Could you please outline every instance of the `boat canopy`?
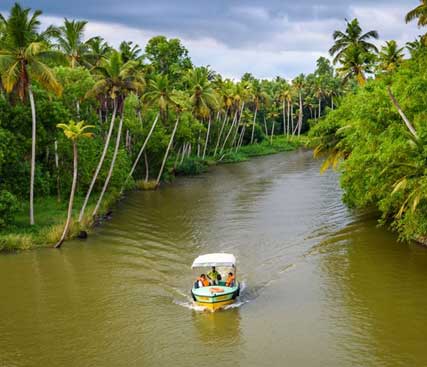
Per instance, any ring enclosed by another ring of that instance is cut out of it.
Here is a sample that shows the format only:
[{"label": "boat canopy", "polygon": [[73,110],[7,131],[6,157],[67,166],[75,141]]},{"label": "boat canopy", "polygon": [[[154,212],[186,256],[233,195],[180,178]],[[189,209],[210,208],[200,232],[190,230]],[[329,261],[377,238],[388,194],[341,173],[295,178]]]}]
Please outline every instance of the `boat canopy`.
[{"label": "boat canopy", "polygon": [[220,266],[227,267],[235,267],[236,259],[234,255],[225,253],[215,253],[209,254],[201,255],[195,259],[192,265],[192,268],[199,267],[204,267],[215,266],[222,267]]}]

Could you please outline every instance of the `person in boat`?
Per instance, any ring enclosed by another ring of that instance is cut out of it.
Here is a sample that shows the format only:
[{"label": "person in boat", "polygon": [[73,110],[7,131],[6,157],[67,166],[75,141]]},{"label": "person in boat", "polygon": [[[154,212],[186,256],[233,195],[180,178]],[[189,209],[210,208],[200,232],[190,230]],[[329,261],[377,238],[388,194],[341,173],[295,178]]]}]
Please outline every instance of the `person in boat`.
[{"label": "person in boat", "polygon": [[200,288],[210,286],[211,284],[207,278],[205,274],[201,274],[200,277],[198,277],[195,283],[195,288]]},{"label": "person in boat", "polygon": [[229,272],[228,275],[226,282],[226,286],[229,287],[234,287],[235,283],[235,277],[233,273],[231,272]]},{"label": "person in boat", "polygon": [[218,285],[218,283],[221,279],[221,275],[217,272],[215,266],[213,266],[211,271],[208,274],[208,278],[212,281],[213,285]]}]

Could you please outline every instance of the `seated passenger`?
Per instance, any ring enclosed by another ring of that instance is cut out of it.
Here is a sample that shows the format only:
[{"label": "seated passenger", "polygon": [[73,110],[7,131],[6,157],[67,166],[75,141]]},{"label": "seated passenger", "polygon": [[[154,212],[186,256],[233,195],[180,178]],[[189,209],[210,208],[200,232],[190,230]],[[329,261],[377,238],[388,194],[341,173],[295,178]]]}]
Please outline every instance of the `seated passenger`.
[{"label": "seated passenger", "polygon": [[201,276],[197,278],[196,282],[195,283],[195,288],[200,288],[210,286],[210,283],[208,279],[207,279],[205,274],[201,274]]},{"label": "seated passenger", "polygon": [[217,272],[215,266],[213,266],[212,269],[212,271],[208,273],[208,277],[212,282],[213,285],[218,285],[218,283],[221,279],[221,275]]},{"label": "seated passenger", "polygon": [[226,282],[226,286],[229,287],[234,287],[235,283],[235,277],[232,272],[229,272],[228,275]]}]

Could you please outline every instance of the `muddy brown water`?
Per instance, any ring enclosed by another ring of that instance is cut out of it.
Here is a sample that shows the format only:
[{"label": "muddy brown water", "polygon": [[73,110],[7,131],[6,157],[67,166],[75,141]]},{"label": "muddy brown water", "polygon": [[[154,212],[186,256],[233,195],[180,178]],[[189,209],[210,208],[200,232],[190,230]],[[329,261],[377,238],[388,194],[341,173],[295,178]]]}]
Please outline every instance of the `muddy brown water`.
[{"label": "muddy brown water", "polygon": [[[113,220],[100,227],[85,241],[68,241],[60,251],[46,249],[0,256],[0,367],[43,366],[112,366],[423,366],[427,365],[427,249],[415,245],[398,243],[394,235],[377,226],[374,218],[349,211],[342,203],[337,176],[333,173],[319,175],[319,162],[312,159],[310,152],[300,151],[253,159],[244,163],[213,167],[208,173],[192,178],[182,178],[156,192],[134,192],[115,208]],[[197,255],[211,252],[232,252],[238,257],[238,277],[244,286],[239,302],[232,308],[214,314],[193,310],[189,293],[194,276],[189,267]]]}]

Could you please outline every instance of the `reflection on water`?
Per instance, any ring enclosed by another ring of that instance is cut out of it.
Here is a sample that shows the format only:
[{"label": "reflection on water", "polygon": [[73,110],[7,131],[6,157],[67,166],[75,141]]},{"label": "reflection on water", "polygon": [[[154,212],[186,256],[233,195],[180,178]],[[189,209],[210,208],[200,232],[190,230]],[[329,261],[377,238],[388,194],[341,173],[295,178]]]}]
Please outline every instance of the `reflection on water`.
[{"label": "reflection on water", "polygon": [[[193,178],[182,178],[156,192],[134,192],[117,206],[113,220],[101,227],[85,242],[69,242],[59,251],[43,250],[0,257],[0,367],[23,366],[182,366],[216,364],[227,366],[388,366],[427,365],[423,334],[427,326],[426,287],[427,251],[423,248],[397,243],[393,235],[377,227],[374,218],[349,212],[342,203],[336,176],[332,173],[319,176],[319,162],[312,160],[310,152],[301,151],[254,159],[246,163],[213,167],[209,173]],[[238,277],[244,285],[239,303],[217,313],[201,312],[193,307],[190,296],[193,274],[190,267],[194,258],[204,252],[233,252],[238,260]]]}]

